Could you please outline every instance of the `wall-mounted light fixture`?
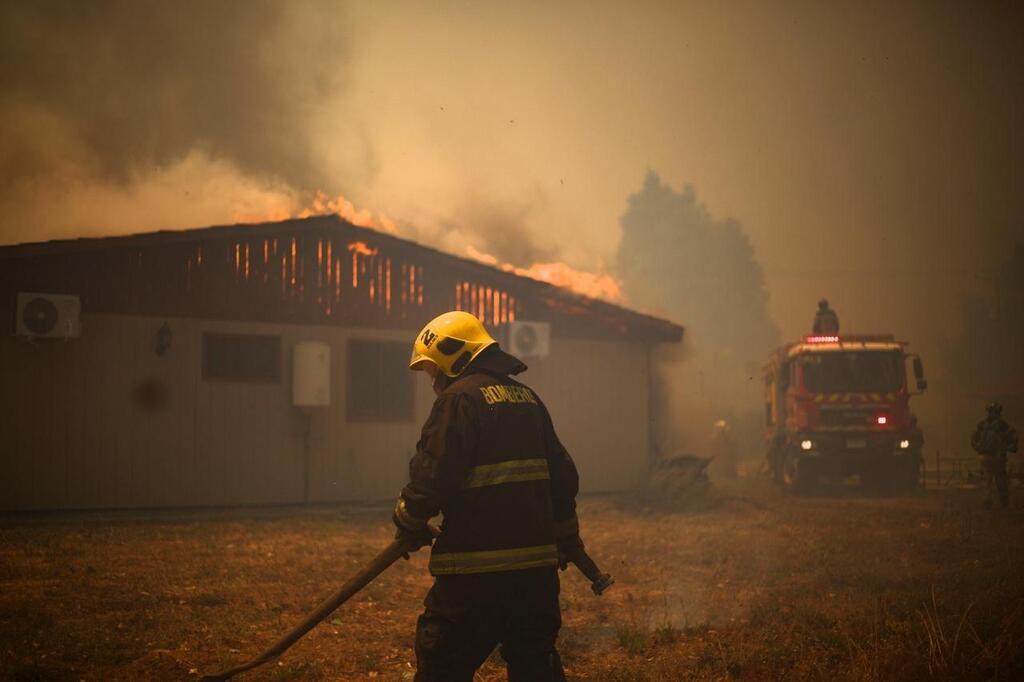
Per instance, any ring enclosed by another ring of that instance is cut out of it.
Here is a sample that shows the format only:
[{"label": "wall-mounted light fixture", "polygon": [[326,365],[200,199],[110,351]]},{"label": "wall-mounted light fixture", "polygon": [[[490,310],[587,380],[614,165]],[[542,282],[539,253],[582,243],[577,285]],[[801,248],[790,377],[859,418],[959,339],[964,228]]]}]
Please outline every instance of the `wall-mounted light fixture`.
[{"label": "wall-mounted light fixture", "polygon": [[164,322],[158,330],[156,334],[156,338],[155,353],[159,356],[165,355],[172,343],[173,337],[173,333],[167,322]]}]

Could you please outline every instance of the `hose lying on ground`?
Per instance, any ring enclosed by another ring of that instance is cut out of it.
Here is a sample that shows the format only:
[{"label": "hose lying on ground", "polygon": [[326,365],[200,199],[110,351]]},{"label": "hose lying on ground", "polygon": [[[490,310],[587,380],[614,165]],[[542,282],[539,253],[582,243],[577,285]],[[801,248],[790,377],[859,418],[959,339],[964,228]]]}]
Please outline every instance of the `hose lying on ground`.
[{"label": "hose lying on ground", "polygon": [[325,600],[311,613],[290,631],[279,639],[257,657],[236,667],[201,678],[201,682],[224,682],[239,674],[257,667],[277,658],[313,628],[325,619],[341,605],[361,590],[397,560],[418,548],[410,545],[408,540],[396,539],[383,550],[364,568],[350,579],[337,591]]}]

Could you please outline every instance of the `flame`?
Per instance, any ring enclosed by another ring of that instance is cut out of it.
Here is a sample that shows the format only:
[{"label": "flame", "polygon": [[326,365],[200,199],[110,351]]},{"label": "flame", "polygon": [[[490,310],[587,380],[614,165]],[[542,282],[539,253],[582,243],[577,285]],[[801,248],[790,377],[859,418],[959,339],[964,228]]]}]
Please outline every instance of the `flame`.
[{"label": "flame", "polygon": [[575,269],[563,262],[535,263],[528,268],[523,268],[500,262],[497,258],[490,254],[484,253],[470,245],[465,249],[470,258],[518,275],[546,282],[562,288],[566,288],[583,295],[615,303],[622,303],[624,299],[620,282],[608,273],[597,273]]},{"label": "flame", "polygon": [[332,197],[323,192],[318,190],[310,206],[300,211],[295,217],[302,218],[315,216],[336,214],[354,225],[370,228],[383,232],[394,235],[398,232],[396,223],[385,215],[379,213],[375,216],[368,208],[356,209],[353,203],[341,195]]},{"label": "flame", "polygon": [[620,282],[608,273],[595,273],[575,269],[562,262],[536,263],[526,269],[520,268],[513,269],[517,274],[548,282],[557,286],[564,287],[589,297],[618,303],[624,300]]},{"label": "flame", "polygon": [[342,195],[332,197],[323,191],[317,190],[308,206],[296,208],[294,200],[282,197],[281,204],[270,208],[262,214],[236,214],[232,217],[237,222],[251,223],[274,222],[295,218],[305,218],[324,215],[337,215],[354,225],[370,228],[392,235],[398,235],[397,224],[389,217],[379,212],[375,215],[372,211],[366,208],[357,209],[353,203]]},{"label": "flame", "polygon": [[[480,251],[472,246],[466,246],[466,253],[472,259],[514,274],[546,282],[589,297],[616,303],[625,302],[620,282],[608,273],[578,270],[562,262],[535,263],[526,269],[499,261],[495,256]],[[357,209],[351,201],[340,195],[333,197],[318,189],[309,205],[297,210],[292,206],[283,205],[275,206],[262,215],[235,215],[237,222],[264,222],[335,214],[354,225],[373,229],[392,235],[398,235],[399,229],[394,221],[382,213],[375,213],[366,208]],[[347,247],[353,258],[353,286],[357,285],[356,256],[375,256],[379,251],[360,241],[350,243]],[[410,272],[411,301],[423,300],[422,288],[416,288],[416,273]],[[293,251],[291,268],[294,281],[295,256]]]},{"label": "flame", "polygon": [[355,241],[348,244],[347,249],[354,254],[358,254],[364,256],[377,256],[378,250],[369,246],[369,245],[362,241]]}]

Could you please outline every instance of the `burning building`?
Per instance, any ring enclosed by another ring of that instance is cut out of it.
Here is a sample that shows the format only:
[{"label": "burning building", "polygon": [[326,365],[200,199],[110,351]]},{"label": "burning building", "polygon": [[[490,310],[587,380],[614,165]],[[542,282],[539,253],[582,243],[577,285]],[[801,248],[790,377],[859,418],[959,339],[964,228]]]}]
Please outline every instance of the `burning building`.
[{"label": "burning building", "polygon": [[652,354],[657,344],[679,342],[684,330],[678,325],[478,262],[460,258],[329,216],[308,219],[0,247],[0,318],[14,322],[0,340],[0,462],[0,508],[7,510],[120,508],[309,503],[390,498],[402,485],[420,427],[433,400],[428,384],[406,368],[412,337],[428,319],[448,309],[466,310],[479,316],[508,350],[521,353],[531,368],[525,379],[545,398],[563,440],[578,462],[586,491],[611,491],[637,486],[647,471],[652,448],[651,421]]}]

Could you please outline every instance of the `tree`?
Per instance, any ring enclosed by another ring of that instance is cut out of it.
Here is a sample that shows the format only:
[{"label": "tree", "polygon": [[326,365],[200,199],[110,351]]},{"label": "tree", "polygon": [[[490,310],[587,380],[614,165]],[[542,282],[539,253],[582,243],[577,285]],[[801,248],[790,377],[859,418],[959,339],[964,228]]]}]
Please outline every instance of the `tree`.
[{"label": "tree", "polygon": [[713,418],[725,417],[743,423],[733,425],[747,448],[754,446],[749,440],[760,433],[760,366],[778,340],[778,331],[767,310],[768,297],[763,271],[739,222],[732,219],[715,219],[698,199],[694,187],[687,185],[681,193],[666,185],[655,172],[649,171],[640,190],[629,197],[627,209],[620,220],[623,232],[617,258],[618,272],[630,303],[676,320],[686,327],[687,358],[678,369],[663,374],[668,402],[682,402],[680,408],[690,414],[679,415],[690,427],[665,437],[674,447],[706,445]]}]

